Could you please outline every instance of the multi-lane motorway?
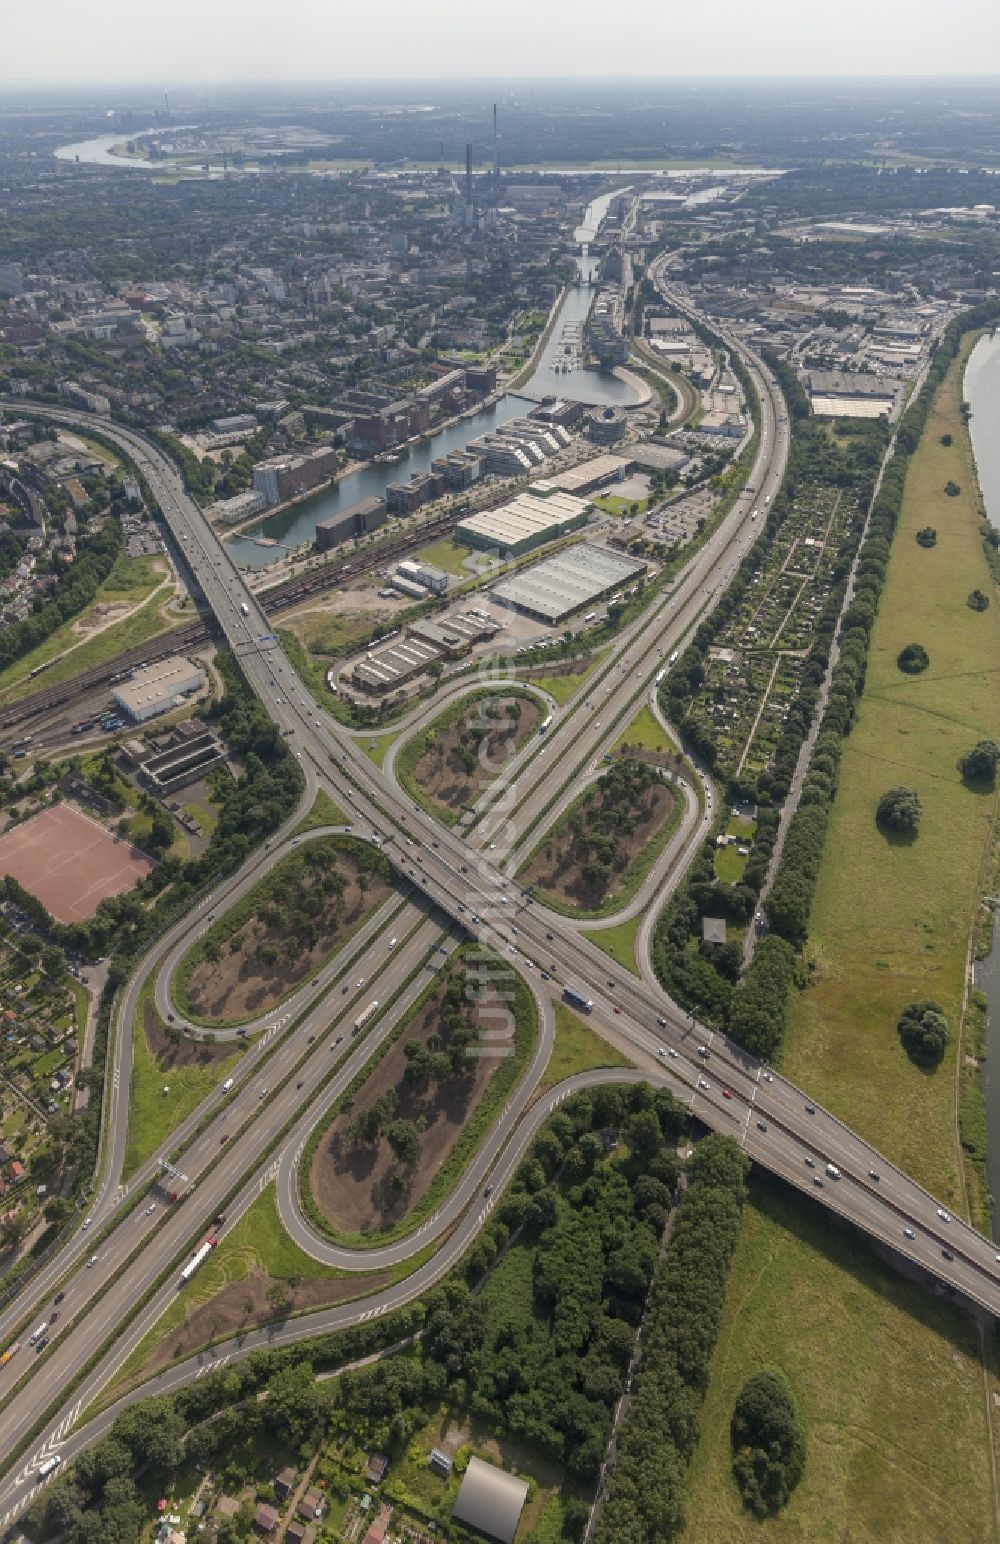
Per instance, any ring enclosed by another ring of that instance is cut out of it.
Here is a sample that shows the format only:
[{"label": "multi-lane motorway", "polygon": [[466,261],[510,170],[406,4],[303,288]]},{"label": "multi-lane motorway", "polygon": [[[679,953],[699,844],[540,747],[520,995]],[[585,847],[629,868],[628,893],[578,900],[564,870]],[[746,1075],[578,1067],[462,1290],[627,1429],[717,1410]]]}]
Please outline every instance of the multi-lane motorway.
[{"label": "multi-lane motorway", "polygon": [[[751,512],[777,491],[787,455],[788,428],[779,394],[754,356],[737,339],[728,339],[752,369],[761,403],[760,449],[747,492],[674,582],[621,636],[611,659],[591,677],[578,703],[561,713],[542,747],[535,741],[515,758],[485,798],[471,832],[449,831],[413,805],[312,702],[270,632],[265,615],[164,455],[133,430],[103,426],[143,472],[200,590],[252,686],[289,741],[303,771],[304,799],[282,832],[152,950],[121,997],[100,1187],[90,1222],[0,1318],[0,1345],[25,1313],[43,1317],[57,1286],[66,1293],[64,1321],[44,1356],[29,1364],[15,1358],[0,1375],[0,1527],[11,1522],[29,1495],[40,1459],[55,1448],[69,1456],[100,1433],[96,1425],[70,1433],[75,1417],[110,1383],[135,1344],[176,1293],[173,1264],[200,1237],[224,1202],[229,1222],[274,1178],[285,1223],[305,1248],[334,1263],[365,1271],[400,1262],[430,1241],[448,1235],[432,1261],[404,1281],[350,1304],[287,1323],[277,1338],[293,1338],[359,1320],[410,1298],[451,1263],[482,1223],[484,1178],[497,1194],[549,1101],[529,1105],[551,1043],[551,998],[568,982],[593,999],[593,1027],[629,1044],[640,1066],[655,1070],[702,1121],[737,1138],[756,1162],[789,1180],[992,1313],[1000,1309],[1000,1262],[990,1245],[796,1087],[721,1037],[708,1034],[649,981],[623,973],[569,921],[541,909],[510,877],[572,789],[600,762],[667,657],[707,613],[760,529]],[[382,1254],[344,1252],[318,1238],[297,1209],[295,1168],[308,1131],[406,1009],[431,969],[464,933],[474,933],[524,975],[539,1002],[540,1040],[532,1065],[455,1193],[417,1236]],[[234,904],[294,842],[293,825],[321,787],[352,813],[356,834],[378,834],[403,881],[403,895],[387,902],[331,963],[262,1029],[241,1064],[233,1091],[217,1090],[170,1140],[178,1165],[194,1184],[182,1206],[129,1209],[156,1172],[158,1153],[121,1189],[129,1100],[131,1026],[145,982],[155,978],[161,1012],[169,1009],[170,969],[211,913]],[[707,781],[698,791],[670,880],[695,851],[714,796]],[[392,1007],[363,1042],[351,1046],[350,1019],[374,992]],[[137,1322],[116,1337],[125,1310],[148,1297]],[[100,1361],[68,1399],[59,1399],[99,1351]],[[88,415],[39,408],[59,420],[87,425]],[[196,1364],[170,1372],[167,1387],[199,1370]],[[23,1447],[42,1413],[47,1417],[42,1435]],[[385,944],[388,915],[399,948]]]}]

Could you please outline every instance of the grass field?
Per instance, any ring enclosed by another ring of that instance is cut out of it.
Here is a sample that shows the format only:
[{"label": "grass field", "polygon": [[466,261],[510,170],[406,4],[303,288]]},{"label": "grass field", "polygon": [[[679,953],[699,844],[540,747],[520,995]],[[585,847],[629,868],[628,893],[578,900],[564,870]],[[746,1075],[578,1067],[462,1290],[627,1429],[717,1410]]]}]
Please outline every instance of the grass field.
[{"label": "grass field", "polygon": [[636,938],[642,919],[641,914],[608,929],[584,930],[583,936],[589,939],[602,949],[624,968],[637,976],[639,973],[636,961]]},{"label": "grass field", "polygon": [[394,733],[376,734],[366,731],[355,735],[354,737],[359,747],[370,760],[379,768],[383,767],[385,758],[395,741],[403,731],[399,730]]},{"label": "grass field", "polygon": [[133,1060],[128,1139],[122,1174],[123,1182],[128,1179],[215,1086],[224,1080],[240,1059],[240,1048],[224,1060],[164,1069],[150,1051],[142,1025],[142,1007],[141,1002],[133,1029]]},{"label": "grass field", "polygon": [[333,799],[326,790],[320,789],[317,793],[310,811],[295,827],[295,834],[300,834],[310,830],[328,825],[340,825],[349,823],[349,817]]},{"label": "grass field", "polygon": [[574,695],[602,661],[608,651],[602,649],[590,662],[579,671],[571,674],[527,677],[532,683],[547,693],[562,707]]},{"label": "grass field", "polygon": [[[958,1022],[978,879],[997,796],[964,787],[955,762],[981,736],[1000,740],[1000,613],[996,604],[980,615],[965,604],[973,588],[992,589],[978,530],[976,481],[968,441],[958,416],[962,362],[957,361],[942,384],[922,442],[911,462],[902,512],[873,636],[868,676],[855,727],[847,740],[811,917],[809,952],[816,962],[816,983],[797,1000],[786,1045],[784,1069],[934,1193],[962,1207],[955,1130],[955,1040],[938,1072],[928,1075],[912,1066],[900,1046],[894,1023],[903,1005],[927,995],[941,1003],[953,1028]],[[875,828],[874,811],[880,794],[896,784],[916,788],[925,811],[913,844],[892,844]],[[926,646],[931,666],[920,676],[905,676],[896,665],[897,652],[911,640]],[[926,523],[938,528],[937,546],[924,550],[913,537]],[[949,499],[942,491],[949,478],[961,484],[961,496]],[[946,431],[955,437],[951,448],[939,444]]]},{"label": "grass field", "polygon": [[[976,1330],[972,1320],[884,1266],[858,1233],[772,1179],[754,1177],[733,1264],[701,1427],[703,1431],[690,1468],[685,1544],[813,1544],[813,1540],[859,1544],[983,1544],[994,1537],[994,1509],[985,1390]],[[781,1516],[760,1524],[744,1511],[731,1478],[729,1424],[736,1395],[746,1378],[766,1364],[783,1369],[791,1385],[807,1435],[805,1475]]]},{"label": "grass field", "polygon": [[606,495],[592,501],[596,507],[616,517],[643,514],[648,507],[649,500],[645,498],[633,500],[614,495]]},{"label": "grass field", "polygon": [[671,754],[677,752],[677,747],[671,736],[665,731],[648,706],[644,704],[618,736],[612,748],[613,753],[625,744],[654,752]]},{"label": "grass field", "polygon": [[556,1035],[552,1051],[543,1076],[541,1087],[546,1088],[580,1072],[603,1067],[626,1067],[634,1065],[625,1055],[598,1035],[574,1012],[560,1001],[555,1006]]},{"label": "grass field", "polygon": [[475,555],[468,546],[445,538],[432,543],[421,549],[417,555],[419,560],[435,566],[453,575],[466,579],[470,577],[470,570],[464,566],[466,560]]}]

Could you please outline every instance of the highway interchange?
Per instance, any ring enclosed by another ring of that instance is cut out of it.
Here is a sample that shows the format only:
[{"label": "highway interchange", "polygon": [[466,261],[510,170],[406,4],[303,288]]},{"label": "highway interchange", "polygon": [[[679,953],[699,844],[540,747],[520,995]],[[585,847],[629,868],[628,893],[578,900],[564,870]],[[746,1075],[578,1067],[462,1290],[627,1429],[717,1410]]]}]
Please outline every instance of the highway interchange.
[{"label": "highway interchange", "polygon": [[[303,774],[303,798],[281,832],[155,944],[119,995],[99,1181],[86,1225],[0,1315],[0,1347],[49,1310],[56,1290],[66,1293],[61,1322],[43,1357],[15,1357],[0,1373],[0,1530],[12,1524],[36,1488],[37,1467],[54,1451],[69,1459],[108,1428],[117,1407],[76,1424],[119,1375],[121,1366],[177,1294],[177,1267],[223,1211],[229,1227],[273,1180],[283,1223],[303,1249],[332,1265],[364,1272],[399,1266],[433,1241],[441,1247],[412,1274],[353,1301],[254,1332],[170,1369],[138,1392],[164,1391],[254,1345],[283,1343],[363,1320],[419,1295],[458,1259],[478,1230],[543,1118],[577,1085],[645,1075],[671,1088],[703,1123],[735,1136],[755,1162],[804,1190],[988,1312],[1000,1311],[1000,1263],[992,1246],[794,1085],[686,1015],[655,983],[648,957],[649,927],[640,936],[641,978],[622,971],[573,922],[534,903],[512,877],[552,819],[595,769],[649,693],[653,677],[711,607],[760,531],[752,512],[778,491],[788,451],[788,425],[776,387],[750,349],[728,336],[751,370],[761,404],[760,447],[746,492],[685,568],[619,636],[615,649],[543,736],[531,740],[495,780],[467,825],[449,830],[415,805],[312,700],[271,634],[266,617],[166,457],[137,433],[108,423],[101,428],[141,469],[195,581],[252,686],[294,750]],[[538,1005],[539,1037],[530,1066],[455,1191],[414,1234],[377,1250],[349,1251],[322,1237],[300,1213],[296,1169],[308,1133],[394,1027],[448,953],[471,933],[522,973]],[[132,1025],[149,982],[162,1015],[173,1011],[170,984],[177,963],[213,915],[235,904],[300,840],[294,830],[322,788],[347,812],[356,837],[378,837],[401,879],[400,888],[292,999],[247,1031],[255,1035],[235,1073],[233,1090],[217,1089],[122,1186],[130,1099]],[[536,1097],[555,1031],[552,1002],[567,983],[593,998],[592,1027],[629,1051],[641,1071],[587,1074]],[[682,825],[656,869],[660,898],[696,853],[716,796],[705,778],[680,792],[685,804]],[[171,1153],[188,1181],[183,1204],[151,1209],[161,1159]],[[353,1018],[376,996],[384,1008],[363,1038],[351,1036]],[[60,421],[93,426],[88,415],[38,407]],[[125,1315],[138,1303],[142,1311],[122,1332]]]}]

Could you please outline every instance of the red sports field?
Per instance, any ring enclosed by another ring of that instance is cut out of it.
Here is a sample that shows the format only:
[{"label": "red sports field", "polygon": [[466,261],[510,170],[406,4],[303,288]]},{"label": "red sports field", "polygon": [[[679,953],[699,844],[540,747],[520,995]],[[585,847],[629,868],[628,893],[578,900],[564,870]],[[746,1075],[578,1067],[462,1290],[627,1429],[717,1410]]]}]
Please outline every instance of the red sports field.
[{"label": "red sports field", "polygon": [[94,915],[100,900],[131,889],[153,869],[153,863],[128,841],[114,836],[65,801],[44,810],[0,837],[0,874],[13,876],[26,890],[39,899],[57,921],[68,923],[85,920]]}]

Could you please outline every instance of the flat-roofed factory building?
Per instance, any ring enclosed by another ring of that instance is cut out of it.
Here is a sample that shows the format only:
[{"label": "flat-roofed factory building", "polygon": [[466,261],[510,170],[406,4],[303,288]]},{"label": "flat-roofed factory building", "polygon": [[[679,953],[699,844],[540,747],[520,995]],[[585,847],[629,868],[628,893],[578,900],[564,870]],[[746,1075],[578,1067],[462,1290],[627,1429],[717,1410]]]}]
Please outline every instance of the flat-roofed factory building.
[{"label": "flat-roofed factory building", "polygon": [[500,549],[515,556],[576,529],[586,521],[589,508],[587,500],[555,488],[552,484],[542,483],[495,509],[482,511],[457,523],[455,530],[457,539],[479,549]]},{"label": "flat-roofed factory building", "polygon": [[606,598],[644,573],[647,566],[644,562],[584,541],[490,587],[491,598],[542,622],[556,624],[577,612]]},{"label": "flat-roofed factory building", "polygon": [[178,698],[200,689],[205,684],[205,672],[185,657],[171,656],[134,672],[130,679],[113,687],[112,696],[117,705],[136,723],[144,722],[174,707]]},{"label": "flat-roofed factory building", "polygon": [[475,643],[495,635],[499,628],[492,620],[469,613],[458,613],[434,620],[421,619],[409,625],[405,637],[393,639],[355,663],[350,673],[351,682],[358,690],[381,696],[395,690],[426,671],[433,663],[459,658],[470,651]]}]

